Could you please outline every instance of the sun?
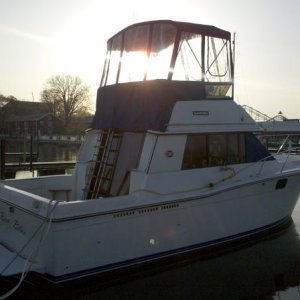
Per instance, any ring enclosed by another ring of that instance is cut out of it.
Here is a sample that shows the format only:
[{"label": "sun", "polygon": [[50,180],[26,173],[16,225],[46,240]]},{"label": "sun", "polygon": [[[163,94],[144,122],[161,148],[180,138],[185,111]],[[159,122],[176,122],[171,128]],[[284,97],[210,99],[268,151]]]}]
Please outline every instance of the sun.
[{"label": "sun", "polygon": [[[86,5],[75,15],[69,18],[56,36],[53,41],[53,61],[51,70],[56,74],[67,74],[79,76],[83,81],[89,85],[95,95],[100,83],[106,52],[106,41],[113,35],[120,30],[134,23],[151,19],[155,19],[159,16],[156,9],[152,6],[146,11],[139,1],[135,0],[129,0],[129,2],[119,2],[117,10],[114,3],[107,3],[104,10],[103,4],[99,1],[93,0],[87,0]],[[130,62],[130,67],[136,70],[130,74],[138,74],[147,72],[147,79],[156,78],[164,78],[168,67],[169,62],[165,58],[168,54],[161,53],[156,57],[151,57],[151,63],[147,62],[144,54],[137,54],[134,61]],[[154,3],[159,2],[155,0]]]},{"label": "sun", "polygon": [[90,86],[92,91],[96,94],[96,91],[100,84],[102,69],[105,60],[106,50],[106,42],[109,37],[106,31],[101,30],[105,21],[103,19],[99,19],[98,10],[96,4],[93,1],[92,4],[70,19],[56,36],[53,45],[53,63],[52,70],[57,74],[67,74],[79,76],[84,82]]}]

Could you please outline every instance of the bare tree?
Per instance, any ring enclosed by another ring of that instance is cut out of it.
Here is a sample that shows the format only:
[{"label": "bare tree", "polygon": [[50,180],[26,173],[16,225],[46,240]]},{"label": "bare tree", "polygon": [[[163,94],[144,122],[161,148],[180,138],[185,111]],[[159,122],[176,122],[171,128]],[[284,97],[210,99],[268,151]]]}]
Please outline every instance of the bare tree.
[{"label": "bare tree", "polygon": [[64,120],[66,125],[68,124],[70,120],[74,115],[79,114],[83,112],[88,112],[90,109],[90,88],[82,82],[80,78],[76,76],[64,75],[57,75],[48,79],[45,85],[44,89],[41,93],[41,102],[48,103],[52,106],[54,114],[58,117]]}]

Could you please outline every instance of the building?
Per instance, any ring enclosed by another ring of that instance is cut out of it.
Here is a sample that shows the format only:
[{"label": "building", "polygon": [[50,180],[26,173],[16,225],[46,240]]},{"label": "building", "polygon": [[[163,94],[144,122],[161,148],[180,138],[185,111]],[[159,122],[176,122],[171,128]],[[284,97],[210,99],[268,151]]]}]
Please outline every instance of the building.
[{"label": "building", "polygon": [[46,136],[50,137],[53,135],[80,135],[84,134],[85,130],[90,127],[93,115],[81,116],[74,116],[65,127],[64,122],[53,114],[53,107],[51,104],[39,102],[24,101],[12,100],[1,108],[0,109],[0,134],[12,137],[22,137],[28,135],[32,135],[35,137]]},{"label": "building", "polygon": [[9,102],[1,108],[1,133],[10,136],[17,136],[32,135],[36,136],[42,134],[52,134],[61,125],[61,121],[52,113],[52,106],[46,103],[26,101],[21,101],[15,100]]},{"label": "building", "polygon": [[51,113],[44,113],[42,114],[15,116],[14,115],[8,118],[5,123],[6,134],[10,136],[22,136],[31,135],[35,136],[46,135],[51,135],[56,132],[58,128],[61,124],[61,121]]}]

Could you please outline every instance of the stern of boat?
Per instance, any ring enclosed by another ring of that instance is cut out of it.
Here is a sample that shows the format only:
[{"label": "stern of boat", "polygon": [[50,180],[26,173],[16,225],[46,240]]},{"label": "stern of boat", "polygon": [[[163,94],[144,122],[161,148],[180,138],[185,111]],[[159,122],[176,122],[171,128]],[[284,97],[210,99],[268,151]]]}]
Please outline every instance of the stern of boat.
[{"label": "stern of boat", "polygon": [[52,200],[48,200],[39,196],[28,193],[3,184],[1,182],[0,189],[0,272],[1,276],[8,276],[30,271],[34,271],[44,273],[45,269],[45,257],[51,249],[46,246],[45,240],[50,238],[49,228],[54,210],[58,202]]}]

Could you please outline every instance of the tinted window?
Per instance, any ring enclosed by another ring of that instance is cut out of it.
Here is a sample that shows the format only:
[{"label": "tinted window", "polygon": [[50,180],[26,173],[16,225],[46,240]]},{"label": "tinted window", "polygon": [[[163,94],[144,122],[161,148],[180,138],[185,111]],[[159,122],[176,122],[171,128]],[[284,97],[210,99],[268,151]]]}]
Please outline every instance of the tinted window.
[{"label": "tinted window", "polygon": [[183,159],[182,168],[185,169],[190,169],[213,166],[220,166],[226,164],[235,164],[245,162],[245,137],[243,133],[226,133],[222,134],[213,134],[191,135],[187,137],[186,146]]}]

